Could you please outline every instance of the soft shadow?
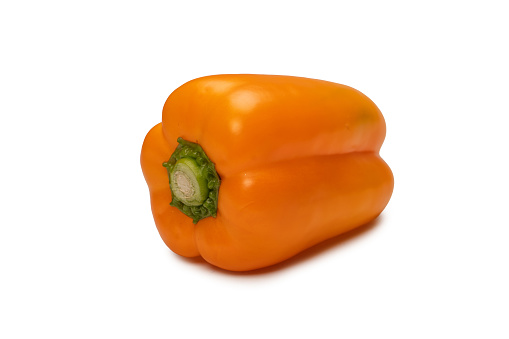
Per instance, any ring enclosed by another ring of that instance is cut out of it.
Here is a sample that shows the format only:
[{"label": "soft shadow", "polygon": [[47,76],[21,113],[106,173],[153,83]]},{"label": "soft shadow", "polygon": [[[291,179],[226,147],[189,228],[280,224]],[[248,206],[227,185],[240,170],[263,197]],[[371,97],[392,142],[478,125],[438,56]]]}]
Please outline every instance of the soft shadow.
[{"label": "soft shadow", "polygon": [[345,244],[366,235],[367,234],[383,221],[383,216],[379,216],[379,217],[370,222],[343,234],[320,243],[280,263],[267,267],[245,272],[238,272],[225,270],[212,265],[207,262],[201,257],[187,258],[176,255],[179,259],[192,264],[201,266],[205,269],[223,274],[237,276],[247,276],[266,275],[287,270],[302,263],[313,259],[328,251],[332,248]]}]

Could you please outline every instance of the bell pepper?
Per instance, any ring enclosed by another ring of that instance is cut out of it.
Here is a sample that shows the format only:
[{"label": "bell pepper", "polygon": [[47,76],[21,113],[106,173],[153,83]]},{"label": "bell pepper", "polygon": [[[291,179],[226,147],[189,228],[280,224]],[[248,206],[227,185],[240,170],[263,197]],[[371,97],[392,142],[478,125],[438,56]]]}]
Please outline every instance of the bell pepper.
[{"label": "bell pepper", "polygon": [[151,207],[156,226],[162,239],[171,250],[184,257],[200,256],[213,265],[232,271],[247,271],[269,266],[283,261],[314,245],[365,224],[376,218],[387,205],[392,194],[394,182],[391,170],[379,155],[386,131],[384,118],[375,104],[359,91],[347,86],[325,81],[298,77],[248,74],[208,76],[189,81],[171,93],[164,105],[162,121],[149,131],[142,146],[141,165],[150,193]]}]

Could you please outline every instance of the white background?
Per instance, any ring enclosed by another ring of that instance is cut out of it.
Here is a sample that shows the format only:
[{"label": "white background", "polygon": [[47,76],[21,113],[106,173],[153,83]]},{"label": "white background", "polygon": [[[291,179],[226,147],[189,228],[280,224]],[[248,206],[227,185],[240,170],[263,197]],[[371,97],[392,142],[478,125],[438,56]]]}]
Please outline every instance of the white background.
[{"label": "white background", "polygon": [[[0,67],[0,195],[0,338],[462,338],[509,338],[509,252],[507,132],[509,84],[508,19],[504,1],[196,1],[3,1],[0,7],[1,60]],[[395,174],[395,190],[391,201],[378,221],[349,235],[333,239],[275,267],[246,274],[227,273],[198,260],[186,260],[172,253],[161,241],[152,220],[148,192],[138,161],[144,135],[160,120],[163,103],[175,88],[192,78],[219,73],[256,73],[293,75],[339,82],[361,90],[379,106],[387,121],[387,137],[381,153]]]}]

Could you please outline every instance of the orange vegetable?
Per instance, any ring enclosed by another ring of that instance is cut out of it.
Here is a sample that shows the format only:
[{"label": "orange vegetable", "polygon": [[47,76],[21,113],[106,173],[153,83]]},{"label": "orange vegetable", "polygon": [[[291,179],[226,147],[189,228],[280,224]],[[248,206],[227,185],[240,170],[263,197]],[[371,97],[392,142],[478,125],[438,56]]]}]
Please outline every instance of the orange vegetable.
[{"label": "orange vegetable", "polygon": [[392,172],[378,154],[385,137],[385,121],[377,106],[367,97],[355,89],[335,83],[298,77],[263,75],[217,75],[194,79],[172,92],[164,105],[162,121],[150,130],[144,141],[141,154],[142,169],[150,191],[151,205],[156,226],[165,244],[177,254],[187,257],[201,256],[210,263],[227,270],[242,271],[257,269],[281,262],[314,245],[371,221],[381,213],[390,199],[394,185]]}]

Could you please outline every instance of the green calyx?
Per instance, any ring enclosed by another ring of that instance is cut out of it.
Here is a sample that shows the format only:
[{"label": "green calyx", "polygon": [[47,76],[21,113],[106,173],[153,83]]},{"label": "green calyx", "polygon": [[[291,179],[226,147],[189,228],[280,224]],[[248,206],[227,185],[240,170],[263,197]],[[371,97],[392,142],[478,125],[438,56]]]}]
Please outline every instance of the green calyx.
[{"label": "green calyx", "polygon": [[207,156],[200,145],[185,140],[179,137],[177,140],[179,144],[167,162],[162,165],[167,169],[170,183],[170,189],[172,193],[172,200],[170,205],[176,207],[183,213],[193,219],[195,224],[200,220],[210,216],[216,217],[217,211],[218,192],[220,184],[220,180],[214,165]]}]

